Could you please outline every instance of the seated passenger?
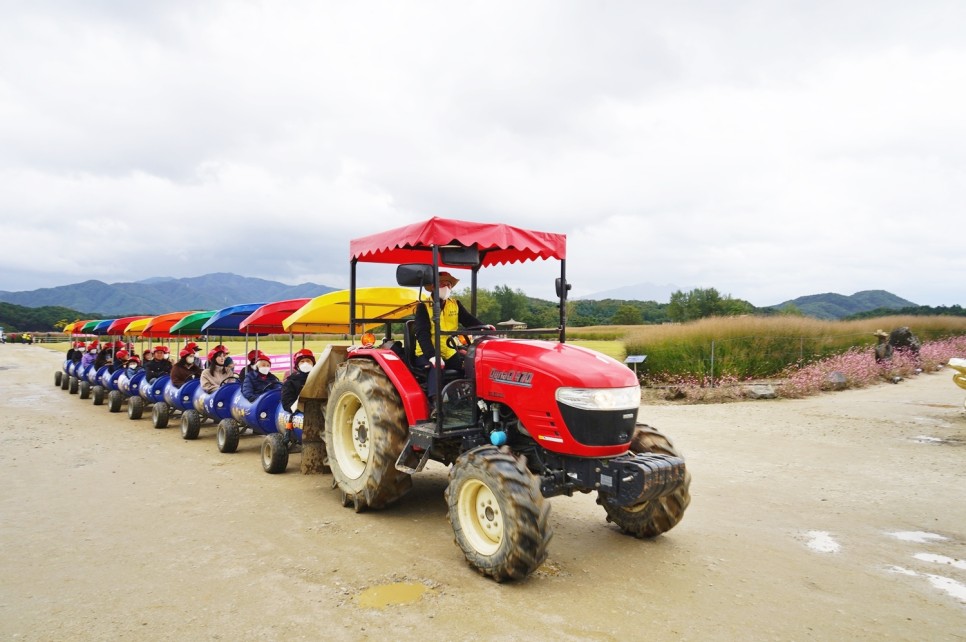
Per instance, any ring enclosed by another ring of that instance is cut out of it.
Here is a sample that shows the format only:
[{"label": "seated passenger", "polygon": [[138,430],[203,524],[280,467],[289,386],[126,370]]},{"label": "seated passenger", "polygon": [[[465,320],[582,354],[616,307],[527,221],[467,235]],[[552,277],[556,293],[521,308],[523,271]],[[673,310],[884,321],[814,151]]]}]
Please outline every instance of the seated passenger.
[{"label": "seated passenger", "polygon": [[121,349],[115,353],[110,364],[109,372],[113,374],[115,372],[124,368],[125,364],[129,357],[128,351]]},{"label": "seated passenger", "polygon": [[171,370],[171,364],[168,358],[169,349],[165,346],[159,345],[153,349],[154,358],[144,366],[147,381],[152,382],[161,376],[169,374]]},{"label": "seated passenger", "polygon": [[179,388],[191,379],[196,379],[201,376],[202,370],[199,365],[194,362],[196,358],[193,350],[189,348],[184,348],[179,353],[179,360],[171,367],[170,376],[172,385]]},{"label": "seated passenger", "polygon": [[94,361],[94,368],[99,369],[106,365],[111,365],[113,362],[114,347],[110,344],[108,344],[99,350]]},{"label": "seated passenger", "polygon": [[218,345],[209,352],[207,357],[208,361],[207,365],[201,375],[201,385],[204,391],[210,393],[214,392],[228,379],[235,376],[234,369],[228,362],[228,355],[229,351],[224,345]]},{"label": "seated passenger", "polygon": [[98,344],[96,340],[94,340],[86,346],[86,352],[82,355],[81,364],[84,367],[94,364],[97,356],[97,350]]},{"label": "seated passenger", "polygon": [[250,350],[247,355],[248,363],[238,372],[239,382],[243,384],[246,376],[249,372],[255,371],[255,360],[260,351]]},{"label": "seated passenger", "polygon": [[79,363],[81,360],[85,351],[85,344],[81,340],[73,343],[71,348],[67,351],[67,359],[75,363]]},{"label": "seated passenger", "polygon": [[281,404],[283,409],[292,412],[296,412],[298,398],[310,372],[313,368],[316,362],[314,355],[311,350],[303,349],[294,354],[295,368],[288,376],[285,380],[282,386],[281,397]]},{"label": "seated passenger", "polygon": [[280,387],[281,383],[275,375],[271,373],[270,369],[271,363],[268,357],[263,353],[259,351],[256,355],[255,362],[255,370],[248,372],[242,384],[242,393],[244,397],[250,401],[254,401],[263,393]]},{"label": "seated passenger", "polygon": [[[124,361],[125,372],[129,379],[133,377],[137,372],[142,371],[141,362],[137,355],[129,355]],[[117,356],[122,355],[120,351]]]}]

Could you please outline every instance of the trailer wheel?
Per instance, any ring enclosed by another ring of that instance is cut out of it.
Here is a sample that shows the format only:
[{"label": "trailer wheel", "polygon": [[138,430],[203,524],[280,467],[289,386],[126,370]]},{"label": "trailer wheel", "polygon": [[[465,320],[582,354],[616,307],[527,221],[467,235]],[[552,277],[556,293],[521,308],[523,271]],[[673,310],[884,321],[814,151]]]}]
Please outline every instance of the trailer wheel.
[{"label": "trailer wheel", "polygon": [[103,404],[104,399],[104,395],[105,389],[99,385],[95,385],[91,390],[91,394],[93,405],[98,406]]},{"label": "trailer wheel", "polygon": [[68,390],[71,377],[67,376],[69,375],[64,374],[61,379],[61,381],[60,385],[62,390]]},{"label": "trailer wheel", "polygon": [[240,434],[239,427],[236,421],[232,419],[224,419],[219,423],[217,431],[217,442],[218,450],[223,453],[232,453],[236,452],[239,442],[239,436]]},{"label": "trailer wheel", "polygon": [[85,400],[90,398],[91,390],[91,384],[87,381],[80,381],[78,385],[78,394],[79,398]]},{"label": "trailer wheel", "polygon": [[75,377],[70,377],[68,390],[69,394],[77,394],[79,387],[79,380]]},{"label": "trailer wheel", "polygon": [[330,391],[326,410],[325,439],[329,462],[336,485],[348,498],[357,512],[367,508],[380,509],[402,498],[412,487],[411,476],[395,469],[395,464],[407,440],[408,424],[398,392],[377,363],[366,359],[351,359],[339,367]]},{"label": "trailer wheel", "polygon": [[273,433],[266,436],[262,442],[261,451],[261,455],[263,470],[267,473],[272,474],[276,474],[284,472],[288,466],[289,452],[283,433]]},{"label": "trailer wheel", "polygon": [[451,468],[449,484],[445,492],[449,519],[453,528],[456,542],[463,551],[468,563],[479,572],[498,581],[525,578],[545,561],[552,530],[548,520],[550,507],[544,500],[537,478],[528,471],[525,459],[491,446],[481,446],[462,454]]},{"label": "trailer wheel", "polygon": [[111,390],[108,395],[108,411],[114,413],[120,412],[124,397],[123,393],[118,390]]},{"label": "trailer wheel", "polygon": [[[669,530],[679,523],[690,501],[689,487],[691,480],[690,472],[686,470],[684,482],[671,494],[630,507],[616,506],[598,494],[597,502],[603,506],[607,514],[607,521],[615,523],[624,532],[639,538],[650,538],[655,537]],[[633,435],[629,451],[636,453],[650,452],[682,457],[668,438],[646,424],[638,424]]]},{"label": "trailer wheel", "polygon": [[142,417],[144,406],[144,399],[138,396],[132,396],[128,402],[128,415],[130,420],[137,420]]},{"label": "trailer wheel", "polygon": [[165,402],[157,402],[153,404],[152,415],[152,421],[154,428],[158,429],[167,428],[169,417],[169,408]]},{"label": "trailer wheel", "polygon": [[64,375],[63,371],[55,371],[54,379],[54,383],[55,387],[60,387],[62,383],[63,373]]},{"label": "trailer wheel", "polygon": [[200,432],[201,420],[199,413],[195,410],[187,410],[182,414],[181,423],[181,431],[183,439],[188,440],[194,440],[198,438]]}]

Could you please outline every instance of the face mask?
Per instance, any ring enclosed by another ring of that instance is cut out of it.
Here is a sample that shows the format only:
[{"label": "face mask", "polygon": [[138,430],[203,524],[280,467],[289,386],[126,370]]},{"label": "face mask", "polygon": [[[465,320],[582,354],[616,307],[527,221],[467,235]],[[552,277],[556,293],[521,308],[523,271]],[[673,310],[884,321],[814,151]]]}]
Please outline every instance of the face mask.
[{"label": "face mask", "polygon": [[193,363],[195,359],[195,357],[193,356],[187,356],[186,358],[186,362],[189,364]]},{"label": "face mask", "polygon": [[307,373],[311,371],[313,367],[311,363],[305,362],[303,362],[298,365],[298,369],[303,373]]},{"label": "face mask", "polygon": [[262,375],[268,375],[270,371],[270,367],[259,367],[258,370]]},{"label": "face mask", "polygon": [[451,287],[439,287],[439,298],[442,300],[446,300],[449,296],[451,291]]}]

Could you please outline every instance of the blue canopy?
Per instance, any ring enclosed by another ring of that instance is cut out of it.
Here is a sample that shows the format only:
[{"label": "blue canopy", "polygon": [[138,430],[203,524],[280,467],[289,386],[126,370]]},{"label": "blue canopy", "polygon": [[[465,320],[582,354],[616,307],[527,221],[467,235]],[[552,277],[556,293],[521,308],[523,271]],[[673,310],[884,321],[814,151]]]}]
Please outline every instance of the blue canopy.
[{"label": "blue canopy", "polygon": [[98,335],[103,335],[107,334],[108,329],[116,319],[109,319],[101,321],[90,330],[91,333]]},{"label": "blue canopy", "polygon": [[245,336],[245,332],[239,331],[239,324],[253,312],[266,303],[250,303],[231,306],[217,311],[201,328],[201,333],[218,336]]}]

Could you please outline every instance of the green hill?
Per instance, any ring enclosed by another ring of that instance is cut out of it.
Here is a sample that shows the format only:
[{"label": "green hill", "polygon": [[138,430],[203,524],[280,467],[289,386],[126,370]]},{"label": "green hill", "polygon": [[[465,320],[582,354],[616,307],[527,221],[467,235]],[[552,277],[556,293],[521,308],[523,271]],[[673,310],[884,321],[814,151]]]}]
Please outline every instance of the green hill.
[{"label": "green hill", "polygon": [[849,296],[833,293],[828,293],[804,296],[768,307],[777,311],[787,306],[793,306],[808,316],[823,319],[841,319],[848,316],[877,309],[898,310],[904,308],[916,306],[916,304],[883,290],[870,290],[858,292]]}]

